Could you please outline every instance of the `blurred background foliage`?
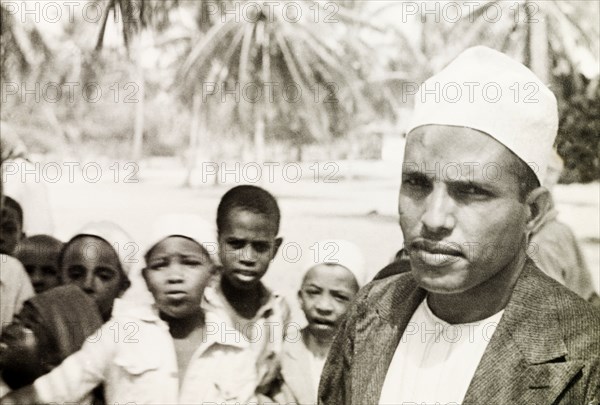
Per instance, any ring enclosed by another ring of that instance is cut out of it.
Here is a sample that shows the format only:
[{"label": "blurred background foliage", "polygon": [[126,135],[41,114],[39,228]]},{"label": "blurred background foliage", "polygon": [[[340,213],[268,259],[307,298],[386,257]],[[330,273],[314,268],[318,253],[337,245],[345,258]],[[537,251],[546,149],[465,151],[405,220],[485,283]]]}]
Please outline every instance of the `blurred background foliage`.
[{"label": "blurred background foliage", "polygon": [[[600,172],[599,3],[594,1],[480,1],[476,6],[449,2],[401,2],[281,0],[271,10],[261,2],[245,0],[91,0],[80,2],[71,19],[65,5],[60,20],[52,22],[43,14],[45,1],[38,3],[40,19],[33,12],[23,16],[22,2],[0,0],[1,40],[2,121],[18,134],[32,152],[63,158],[84,158],[96,155],[135,160],[155,156],[178,156],[191,174],[199,160],[296,161],[322,159],[380,159],[387,138],[402,137],[410,113],[411,99],[403,93],[406,83],[420,83],[469,46],[484,44],[511,54],[534,70],[557,93],[561,117],[557,150],[566,162],[562,182],[587,182],[600,179]],[[238,85],[241,96],[238,101],[232,93],[222,97],[223,89],[235,90]],[[101,11],[93,20],[82,12],[86,8]],[[268,83],[277,83],[270,101],[265,90]],[[303,93],[294,103],[282,96],[293,97],[295,88]],[[263,88],[262,96],[251,92]]]}]

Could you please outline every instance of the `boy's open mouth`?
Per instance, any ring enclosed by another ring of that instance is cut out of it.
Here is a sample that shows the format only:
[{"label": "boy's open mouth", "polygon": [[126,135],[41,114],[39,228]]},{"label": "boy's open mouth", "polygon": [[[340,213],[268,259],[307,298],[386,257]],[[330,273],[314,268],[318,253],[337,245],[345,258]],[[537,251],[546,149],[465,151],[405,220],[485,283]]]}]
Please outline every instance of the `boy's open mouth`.
[{"label": "boy's open mouth", "polygon": [[239,277],[243,279],[253,279],[257,277],[257,272],[250,270],[239,270],[239,269],[234,271],[234,274]]},{"label": "boy's open mouth", "polygon": [[312,321],[313,324],[325,327],[334,327],[336,322],[331,320],[319,318],[313,318]]},{"label": "boy's open mouth", "polygon": [[178,290],[173,290],[175,291],[170,291],[166,293],[166,296],[171,299],[174,300],[180,300],[186,297],[187,295],[188,294],[184,291]]}]

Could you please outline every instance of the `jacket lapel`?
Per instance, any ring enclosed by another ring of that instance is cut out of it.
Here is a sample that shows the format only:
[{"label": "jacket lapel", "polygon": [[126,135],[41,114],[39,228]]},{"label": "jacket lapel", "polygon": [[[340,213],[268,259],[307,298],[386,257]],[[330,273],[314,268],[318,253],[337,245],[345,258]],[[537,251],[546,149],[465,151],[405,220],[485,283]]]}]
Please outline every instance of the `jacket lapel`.
[{"label": "jacket lapel", "polygon": [[553,403],[567,385],[583,367],[582,361],[566,361],[567,350],[558,326],[560,321],[557,314],[554,296],[547,294],[553,290],[542,285],[545,281],[532,263],[528,261],[515,286],[512,296],[495,333],[492,337],[472,380],[464,400],[465,403],[505,404],[510,403]]},{"label": "jacket lapel", "polygon": [[352,404],[369,404],[378,402],[388,369],[402,335],[408,324],[414,312],[425,296],[425,291],[417,287],[415,282],[410,273],[393,278],[394,288],[389,288],[390,292],[383,296],[376,306],[375,311],[364,308],[364,315],[356,326],[356,336],[354,352],[355,357],[352,373]]}]

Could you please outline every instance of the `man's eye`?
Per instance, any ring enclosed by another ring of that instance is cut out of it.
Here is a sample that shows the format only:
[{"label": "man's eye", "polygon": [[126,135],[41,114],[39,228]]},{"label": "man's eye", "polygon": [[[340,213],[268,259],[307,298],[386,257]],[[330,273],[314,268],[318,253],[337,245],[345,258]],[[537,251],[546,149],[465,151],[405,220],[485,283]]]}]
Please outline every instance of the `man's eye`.
[{"label": "man's eye", "polygon": [[426,188],[430,186],[430,183],[426,180],[421,178],[413,177],[410,177],[403,179],[402,184],[408,186],[408,187],[417,188]]},{"label": "man's eye", "polygon": [[31,275],[32,274],[33,274],[35,270],[35,266],[31,265],[27,265],[26,267],[25,265],[25,269],[27,273]]},{"label": "man's eye", "polygon": [[483,197],[488,196],[491,194],[490,193],[483,189],[479,187],[472,185],[467,185],[459,187],[458,187],[456,191],[461,194],[463,195],[470,196],[478,196]]}]

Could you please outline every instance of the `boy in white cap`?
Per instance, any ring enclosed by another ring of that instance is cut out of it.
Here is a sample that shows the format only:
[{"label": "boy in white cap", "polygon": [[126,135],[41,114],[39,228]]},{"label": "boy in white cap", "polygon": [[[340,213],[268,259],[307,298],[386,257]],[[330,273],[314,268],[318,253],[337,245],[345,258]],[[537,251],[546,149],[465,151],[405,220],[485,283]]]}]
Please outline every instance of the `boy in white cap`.
[{"label": "boy in white cap", "polygon": [[81,350],[68,358],[50,373],[36,380],[32,387],[13,392],[0,403],[70,403],[83,397],[99,383],[104,382],[105,400],[107,404],[125,403],[152,404],[256,403],[255,387],[249,378],[253,372],[245,366],[248,358],[244,342],[213,332],[221,326],[212,315],[204,312],[201,304],[204,291],[216,269],[210,254],[215,247],[207,221],[192,215],[170,215],[167,220],[158,219],[147,248],[142,251],[146,262],[142,275],[154,299],[153,306],[135,305],[119,300],[115,303],[113,319],[104,325],[94,340],[88,340]]},{"label": "boy in white cap", "polygon": [[66,284],[75,284],[94,299],[97,304],[104,321],[108,320],[111,315],[115,299],[121,297],[131,284],[128,275],[132,265],[135,260],[131,254],[136,251],[137,246],[123,229],[114,223],[107,221],[99,221],[86,224],[82,229],[63,246],[58,259],[62,282]]},{"label": "boy in white cap", "polygon": [[281,396],[276,397],[279,402],[305,404],[315,404],[317,400],[317,392],[323,366],[339,324],[350,303],[366,281],[364,258],[358,246],[346,240],[323,240],[316,244],[317,249],[311,250],[310,258],[304,267],[306,271],[298,295],[300,304],[308,324],[296,337],[288,336],[283,347],[281,377],[284,383]]},{"label": "boy in white cap", "polygon": [[350,308],[330,351],[320,384],[319,403],[337,405],[424,403],[493,404],[529,403],[561,405],[598,403],[600,399],[600,311],[540,271],[526,254],[529,235],[549,207],[549,193],[541,185],[559,122],[555,96],[528,68],[499,52],[482,46],[466,50],[444,69],[424,83],[417,95],[413,121],[408,130],[399,198],[400,223],[412,271],[384,278],[366,285]]}]

